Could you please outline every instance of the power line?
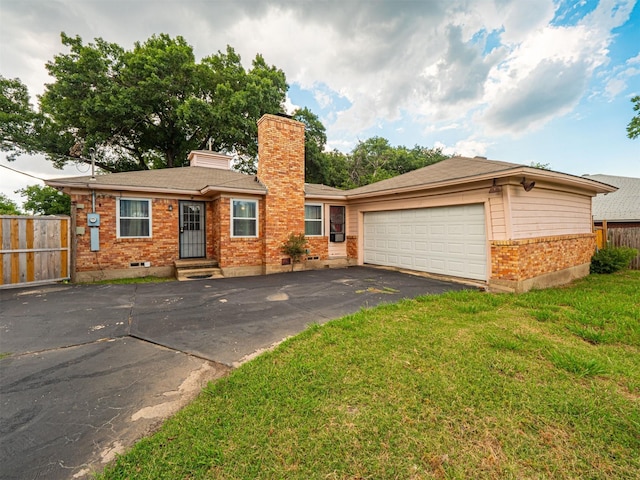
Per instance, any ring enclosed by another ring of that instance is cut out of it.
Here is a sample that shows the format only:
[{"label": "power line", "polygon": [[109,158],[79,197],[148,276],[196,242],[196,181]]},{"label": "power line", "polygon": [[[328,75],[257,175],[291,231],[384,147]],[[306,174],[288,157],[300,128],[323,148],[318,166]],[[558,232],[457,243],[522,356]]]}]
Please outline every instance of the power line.
[{"label": "power line", "polygon": [[2,167],[17,173],[36,179],[41,181],[45,181],[44,179],[37,177],[28,173],[23,172],[13,168],[7,166],[2,164],[0,164],[0,167]]}]

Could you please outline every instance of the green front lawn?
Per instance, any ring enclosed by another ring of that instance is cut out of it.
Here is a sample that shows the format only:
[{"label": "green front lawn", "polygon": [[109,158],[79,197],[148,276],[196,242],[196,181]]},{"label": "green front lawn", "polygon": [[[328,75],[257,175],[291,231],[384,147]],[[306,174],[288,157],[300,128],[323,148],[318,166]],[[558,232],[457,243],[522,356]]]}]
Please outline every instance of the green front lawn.
[{"label": "green front lawn", "polygon": [[467,291],[415,299],[364,311],[308,330],[232,372],[228,377],[213,383],[189,406],[165,423],[158,433],[140,442],[99,477],[106,479],[162,478],[171,479],[415,479],[438,478],[640,478],[640,271],[627,271],[613,275],[593,275],[568,287],[513,295]]}]

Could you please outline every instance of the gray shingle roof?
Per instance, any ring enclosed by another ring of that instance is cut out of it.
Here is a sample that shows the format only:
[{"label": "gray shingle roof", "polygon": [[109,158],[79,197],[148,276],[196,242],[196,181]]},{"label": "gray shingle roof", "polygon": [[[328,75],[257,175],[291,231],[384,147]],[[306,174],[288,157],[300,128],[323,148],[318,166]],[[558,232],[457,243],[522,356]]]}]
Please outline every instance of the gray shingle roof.
[{"label": "gray shingle roof", "polygon": [[434,164],[391,178],[347,191],[347,196],[397,190],[398,189],[439,183],[445,181],[455,181],[479,175],[504,171],[523,166],[524,165],[486,159],[481,157],[470,158],[466,157],[453,157]]},{"label": "gray shingle roof", "polygon": [[95,181],[91,181],[91,176],[71,177],[50,180],[46,183],[58,186],[86,186],[93,183],[100,186],[123,187],[127,189],[133,189],[137,187],[162,191],[200,191],[207,187],[229,190],[233,189],[254,191],[258,193],[266,193],[266,188],[252,176],[235,171],[203,167],[191,167],[185,167],[116,173],[97,175]]},{"label": "gray shingle roof", "polygon": [[618,187],[617,191],[603,195],[599,195],[593,198],[592,203],[592,208],[594,220],[598,220],[636,222],[640,222],[640,178],[616,176],[599,174],[592,175],[584,175],[584,177]]},{"label": "gray shingle roof", "polygon": [[313,184],[305,183],[305,194],[308,196],[346,196],[346,191],[333,187],[328,186],[321,184]]}]

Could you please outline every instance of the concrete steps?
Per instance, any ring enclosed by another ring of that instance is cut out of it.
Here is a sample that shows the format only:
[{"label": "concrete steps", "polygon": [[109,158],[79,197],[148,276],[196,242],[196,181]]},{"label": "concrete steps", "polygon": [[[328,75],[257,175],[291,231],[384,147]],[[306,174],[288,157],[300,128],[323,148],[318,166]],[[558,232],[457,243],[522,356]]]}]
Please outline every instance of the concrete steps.
[{"label": "concrete steps", "polygon": [[203,279],[224,278],[216,260],[204,259],[184,259],[174,261],[176,276],[176,278],[180,281]]}]

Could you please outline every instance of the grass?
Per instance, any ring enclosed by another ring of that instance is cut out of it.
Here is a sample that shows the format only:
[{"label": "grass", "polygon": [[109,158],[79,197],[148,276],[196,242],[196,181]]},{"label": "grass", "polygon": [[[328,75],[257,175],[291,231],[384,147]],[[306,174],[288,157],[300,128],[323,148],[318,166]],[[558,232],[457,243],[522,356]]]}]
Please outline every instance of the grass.
[{"label": "grass", "polygon": [[408,300],[363,311],[321,326],[314,326],[207,387],[193,403],[166,422],[156,434],[144,439],[100,475],[100,479],[290,479],[339,479],[524,478],[575,479],[640,478],[640,272],[627,271],[614,275],[593,275],[568,287],[513,295],[466,291]]}]

